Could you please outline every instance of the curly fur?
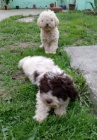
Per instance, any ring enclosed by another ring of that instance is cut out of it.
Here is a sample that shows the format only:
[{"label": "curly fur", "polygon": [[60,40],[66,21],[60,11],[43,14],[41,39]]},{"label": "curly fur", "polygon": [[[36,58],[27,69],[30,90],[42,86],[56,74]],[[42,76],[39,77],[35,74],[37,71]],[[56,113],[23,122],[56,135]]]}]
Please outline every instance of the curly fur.
[{"label": "curly fur", "polygon": [[59,21],[54,12],[50,10],[46,10],[48,11],[43,11],[40,15],[37,22],[37,25],[40,27],[41,31],[40,35],[42,44],[40,47],[44,47],[45,51],[45,53],[51,53],[55,54],[58,47],[59,32],[57,26],[59,23]]},{"label": "curly fur", "polygon": [[37,102],[36,105],[36,109],[34,119],[35,119],[40,123],[47,117],[51,108],[54,108],[54,111],[56,115],[61,116],[64,114],[66,114],[66,109],[70,100],[74,101],[77,95],[77,92],[74,86],[72,78],[68,75],[56,65],[54,63],[52,59],[40,56],[35,56],[33,57],[29,56],[20,60],[18,66],[20,68],[22,68],[25,74],[29,79],[32,83],[37,85],[39,90],[38,91],[36,98]]}]

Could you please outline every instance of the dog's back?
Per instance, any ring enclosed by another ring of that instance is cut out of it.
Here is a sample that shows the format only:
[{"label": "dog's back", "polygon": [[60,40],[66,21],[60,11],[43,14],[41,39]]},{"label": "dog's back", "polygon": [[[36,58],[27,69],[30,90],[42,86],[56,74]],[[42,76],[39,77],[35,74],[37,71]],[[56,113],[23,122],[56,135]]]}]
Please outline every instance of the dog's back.
[{"label": "dog's back", "polygon": [[18,68],[23,68],[24,63],[32,57],[30,56],[26,56],[28,57],[25,57],[19,61],[18,66]]},{"label": "dog's back", "polygon": [[36,56],[30,57],[32,56],[28,56],[26,57],[25,57],[19,61],[18,67],[22,69],[23,69],[24,72],[26,76],[27,76],[31,75],[36,71],[42,72],[47,71],[51,68],[50,67],[54,65],[54,62],[49,58],[48,58],[41,56]]}]

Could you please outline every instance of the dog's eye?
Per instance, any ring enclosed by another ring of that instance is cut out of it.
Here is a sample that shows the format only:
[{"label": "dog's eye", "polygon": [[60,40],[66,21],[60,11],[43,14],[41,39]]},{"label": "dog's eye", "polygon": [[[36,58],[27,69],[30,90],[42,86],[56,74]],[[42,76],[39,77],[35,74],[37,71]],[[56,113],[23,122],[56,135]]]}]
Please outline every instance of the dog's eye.
[{"label": "dog's eye", "polygon": [[[50,88],[49,85],[46,84],[43,82],[42,84],[40,84],[39,89],[40,89],[40,93],[47,93],[48,91],[50,91]],[[44,83],[44,84],[43,83]]]},{"label": "dog's eye", "polygon": [[53,21],[53,19],[50,20]]}]

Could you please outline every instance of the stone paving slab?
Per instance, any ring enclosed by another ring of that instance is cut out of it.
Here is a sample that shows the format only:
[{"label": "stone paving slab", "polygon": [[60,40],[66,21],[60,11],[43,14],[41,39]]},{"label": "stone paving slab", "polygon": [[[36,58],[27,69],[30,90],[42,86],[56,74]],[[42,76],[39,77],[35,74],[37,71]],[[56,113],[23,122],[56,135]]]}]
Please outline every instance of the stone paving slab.
[{"label": "stone paving slab", "polygon": [[1,20],[11,17],[9,16],[22,15],[26,16],[31,15],[37,15],[41,13],[41,12],[45,10],[46,9],[11,9],[9,10],[0,10],[0,21],[3,21]]},{"label": "stone paving slab", "polygon": [[34,21],[34,17],[28,17],[24,18],[21,18],[16,21],[23,22],[33,22]]},{"label": "stone paving slab", "polygon": [[93,46],[83,46],[71,47],[65,48],[65,51],[70,55],[71,59],[71,67],[72,67],[79,70],[83,75],[85,78],[88,85],[91,90],[92,91],[90,96],[92,100],[96,106],[97,108],[97,45]]}]

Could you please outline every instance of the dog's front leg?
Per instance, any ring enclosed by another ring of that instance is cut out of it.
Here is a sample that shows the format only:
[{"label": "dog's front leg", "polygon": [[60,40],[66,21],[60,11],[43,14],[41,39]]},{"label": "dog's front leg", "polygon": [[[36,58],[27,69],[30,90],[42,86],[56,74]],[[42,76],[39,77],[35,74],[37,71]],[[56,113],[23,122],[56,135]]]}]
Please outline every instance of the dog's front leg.
[{"label": "dog's front leg", "polygon": [[45,53],[48,53],[46,54],[50,53],[50,46],[48,42],[46,41],[48,40],[43,40],[42,43],[45,50]]},{"label": "dog's front leg", "polygon": [[35,116],[32,118],[36,119],[39,123],[42,123],[47,116],[48,116],[50,108],[44,104],[42,100],[38,98],[36,106]]},{"label": "dog's front leg", "polygon": [[61,116],[65,114],[66,114],[66,108],[63,106],[56,108],[54,111],[56,115]]},{"label": "dog's front leg", "polygon": [[56,40],[54,41],[52,41],[50,45],[50,53],[51,53],[55,54],[58,47],[58,41]]},{"label": "dog's front leg", "polygon": [[56,108],[55,109],[54,111],[56,115],[61,116],[65,114],[66,114],[66,110],[69,103],[69,99],[67,99],[62,105]]}]

